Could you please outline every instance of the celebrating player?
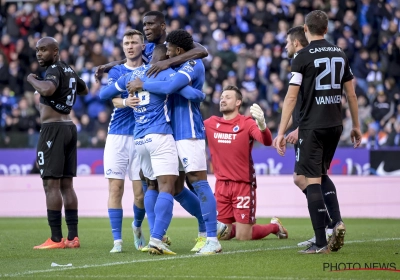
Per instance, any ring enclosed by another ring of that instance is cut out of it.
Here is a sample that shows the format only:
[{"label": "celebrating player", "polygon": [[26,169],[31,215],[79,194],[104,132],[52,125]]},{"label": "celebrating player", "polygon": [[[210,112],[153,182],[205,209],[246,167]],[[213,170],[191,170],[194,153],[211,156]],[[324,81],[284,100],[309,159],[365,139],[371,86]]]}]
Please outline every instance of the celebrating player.
[{"label": "celebrating player", "polygon": [[[114,242],[114,245],[110,253],[117,253],[122,252],[122,221],[123,217],[122,198],[124,191],[124,180],[127,172],[133,186],[134,200],[133,206],[134,218],[132,225],[134,236],[134,242],[136,249],[140,250],[145,244],[145,240],[142,233],[141,225],[145,215],[144,202],[144,196],[142,186],[142,182],[139,175],[140,170],[138,157],[135,148],[133,133],[135,125],[133,110],[126,105],[127,99],[123,108],[115,108],[111,117],[104,153],[104,170],[105,176],[109,181],[109,188],[108,211]],[[127,61],[125,64],[115,66],[109,71],[108,78],[108,86],[112,85],[122,76],[133,71],[137,68],[143,65],[142,58],[142,53],[144,46],[142,40],[143,34],[139,31],[130,29],[124,32],[122,45]],[[100,93],[100,98],[105,100],[104,87]],[[124,99],[128,97],[128,92],[122,92],[121,95]]]},{"label": "celebrating player", "polygon": [[[183,188],[184,172],[200,199],[200,204],[207,231],[207,238],[206,242],[200,242],[193,250],[198,250],[197,254],[213,254],[221,252],[222,249],[217,237],[216,201],[207,180],[207,170],[205,152],[205,140],[204,127],[200,110],[200,103],[190,101],[176,94],[173,98],[172,126],[180,160],[184,170],[176,184],[175,192],[180,193]],[[189,61],[174,69],[178,72],[169,81],[161,82],[155,82],[147,81],[143,83],[139,81],[135,81],[129,85],[128,89],[131,93],[139,89],[161,94],[161,93],[170,94],[180,90],[191,83],[194,88],[201,90],[203,86],[205,78],[205,72],[203,62],[199,59]],[[186,30],[175,30],[168,34],[166,39],[168,51],[167,55],[172,58],[178,56],[187,52],[193,48],[193,38]]]},{"label": "celebrating player", "polygon": [[[151,180],[157,179],[158,187],[159,191],[154,208],[155,219],[149,218],[149,222],[151,230],[151,237],[148,251],[153,254],[175,254],[161,242],[163,236],[168,227],[172,217],[172,210],[173,202],[174,184],[178,174],[178,159],[174,140],[172,136],[172,129],[170,123],[170,105],[167,94],[155,94],[143,91],[136,94],[140,102],[138,106],[134,108],[136,125],[134,130],[135,144],[140,156],[140,165],[145,177]],[[134,78],[154,80],[166,80],[176,72],[171,69],[163,71],[154,79],[144,75],[150,66],[141,66],[130,74],[123,76],[111,87],[105,89],[103,94],[110,95],[114,95],[118,91],[124,91],[128,82]],[[155,62],[166,57],[166,49],[165,45],[159,45],[155,48],[152,61]],[[205,97],[202,92],[187,86],[180,93],[186,96],[187,91],[190,93],[197,92],[197,97],[200,101]],[[146,201],[146,212],[152,213],[154,209],[148,209]]]}]

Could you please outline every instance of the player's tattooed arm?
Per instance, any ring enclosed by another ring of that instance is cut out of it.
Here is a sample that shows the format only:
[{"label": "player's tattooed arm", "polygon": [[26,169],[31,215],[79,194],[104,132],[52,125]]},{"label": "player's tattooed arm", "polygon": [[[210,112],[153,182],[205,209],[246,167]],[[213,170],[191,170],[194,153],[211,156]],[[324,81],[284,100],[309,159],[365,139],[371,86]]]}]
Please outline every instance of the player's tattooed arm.
[{"label": "player's tattooed arm", "polygon": [[111,62],[107,64],[98,66],[95,72],[95,79],[97,83],[101,80],[101,78],[104,73],[108,73],[111,68],[117,65],[123,64],[127,62],[126,58],[123,60]]},{"label": "player's tattooed arm", "polygon": [[152,65],[148,71],[146,75],[150,77],[154,75],[155,77],[159,74],[158,73],[170,67],[176,66],[180,65],[189,60],[200,59],[204,58],[208,56],[208,52],[206,48],[200,44],[194,42],[193,47],[192,49],[182,54],[166,60],[160,61]]}]

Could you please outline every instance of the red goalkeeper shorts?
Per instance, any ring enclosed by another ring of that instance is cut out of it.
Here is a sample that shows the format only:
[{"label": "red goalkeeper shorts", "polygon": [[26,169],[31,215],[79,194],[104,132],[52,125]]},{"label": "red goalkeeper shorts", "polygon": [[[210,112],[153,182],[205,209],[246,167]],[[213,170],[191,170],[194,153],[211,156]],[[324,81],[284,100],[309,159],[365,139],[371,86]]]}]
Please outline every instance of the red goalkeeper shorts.
[{"label": "red goalkeeper shorts", "polygon": [[255,216],[256,214],[256,188],[253,188],[250,183],[227,181],[218,181],[217,179],[215,189],[215,194],[217,205],[218,216],[217,217],[218,221],[226,224],[230,224],[236,222],[246,224],[252,224],[256,222]]}]

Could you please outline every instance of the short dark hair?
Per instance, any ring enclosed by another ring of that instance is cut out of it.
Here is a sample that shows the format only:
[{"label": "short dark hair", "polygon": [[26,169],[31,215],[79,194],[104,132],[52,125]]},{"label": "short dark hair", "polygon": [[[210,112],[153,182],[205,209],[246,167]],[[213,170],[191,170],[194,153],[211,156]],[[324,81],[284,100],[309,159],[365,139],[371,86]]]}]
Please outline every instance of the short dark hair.
[{"label": "short dark hair", "polygon": [[290,36],[291,41],[298,40],[301,45],[301,46],[305,47],[309,44],[305,35],[304,28],[303,26],[295,26],[297,27],[290,28],[287,33],[288,36]]},{"label": "short dark hair", "polygon": [[155,16],[157,20],[161,22],[161,23],[165,22],[165,16],[162,12],[156,11],[150,11],[145,14],[144,13],[144,17],[149,16]]},{"label": "short dark hair", "polygon": [[181,48],[186,51],[187,51],[193,48],[193,38],[190,33],[189,34],[186,30],[180,29],[172,31],[168,34],[166,38],[166,42],[176,45],[176,46]]},{"label": "short dark hair", "polygon": [[305,22],[308,28],[310,33],[314,35],[324,35],[327,29],[328,25],[328,17],[326,13],[320,10],[315,10],[306,15]]},{"label": "short dark hair", "polygon": [[240,90],[237,86],[231,85],[227,85],[229,86],[225,86],[222,91],[221,94],[225,91],[226,91],[230,90],[235,91],[236,95],[236,97],[237,99],[242,101],[243,97],[243,96]]},{"label": "short dark hair", "polygon": [[139,35],[139,36],[141,39],[142,44],[144,41],[144,37],[143,33],[138,30],[134,29],[128,29],[124,32],[123,37],[127,36],[125,37],[130,37],[135,35]]},{"label": "short dark hair", "polygon": [[166,52],[167,54],[167,48],[165,44],[159,44],[155,46],[153,52],[153,57],[158,57],[160,61],[163,60],[165,60],[167,57]]}]

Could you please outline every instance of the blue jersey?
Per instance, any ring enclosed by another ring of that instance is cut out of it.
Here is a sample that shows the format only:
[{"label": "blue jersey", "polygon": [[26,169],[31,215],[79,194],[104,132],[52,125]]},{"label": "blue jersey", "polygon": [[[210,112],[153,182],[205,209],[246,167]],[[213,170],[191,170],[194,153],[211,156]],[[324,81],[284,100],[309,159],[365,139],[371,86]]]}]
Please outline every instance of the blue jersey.
[{"label": "blue jersey", "polygon": [[[173,134],[172,128],[170,122],[171,115],[170,104],[168,101],[169,95],[159,95],[147,91],[143,91],[135,94],[140,100],[139,105],[135,107],[134,112],[135,120],[136,122],[134,132],[134,138],[139,139],[149,134]],[[131,73],[120,78],[115,85],[118,90],[122,92],[126,90],[126,86],[129,81],[139,78],[144,81],[165,81],[170,80],[170,77],[176,73],[173,69],[168,69],[161,72],[155,77],[148,77],[144,74],[151,67],[148,65],[139,68]]]},{"label": "blue jersey", "polygon": [[[205,139],[205,134],[203,121],[200,109],[200,102],[193,102],[179,95],[173,95],[172,126],[175,140],[189,139],[193,138],[200,139]],[[187,85],[190,85],[194,88],[201,91],[205,80],[205,70],[204,65],[201,59],[197,59],[195,60],[190,60],[175,69],[177,71],[176,75],[185,75],[187,78]]]},{"label": "blue jersey", "polygon": [[145,48],[142,53],[142,58],[145,64],[149,64],[150,60],[151,61],[154,49],[156,45],[155,43],[147,43],[145,46]]},{"label": "blue jersey", "polygon": [[[112,112],[108,130],[108,134],[129,135],[133,135],[135,125],[135,121],[133,112],[133,108],[127,107],[125,108],[114,108],[113,112]],[[130,67],[125,64],[121,65],[117,65],[111,68],[108,74],[108,86],[113,84],[122,76],[134,70],[135,68]],[[121,92],[121,97],[124,98],[128,97],[127,91],[123,91],[125,92]]]}]

